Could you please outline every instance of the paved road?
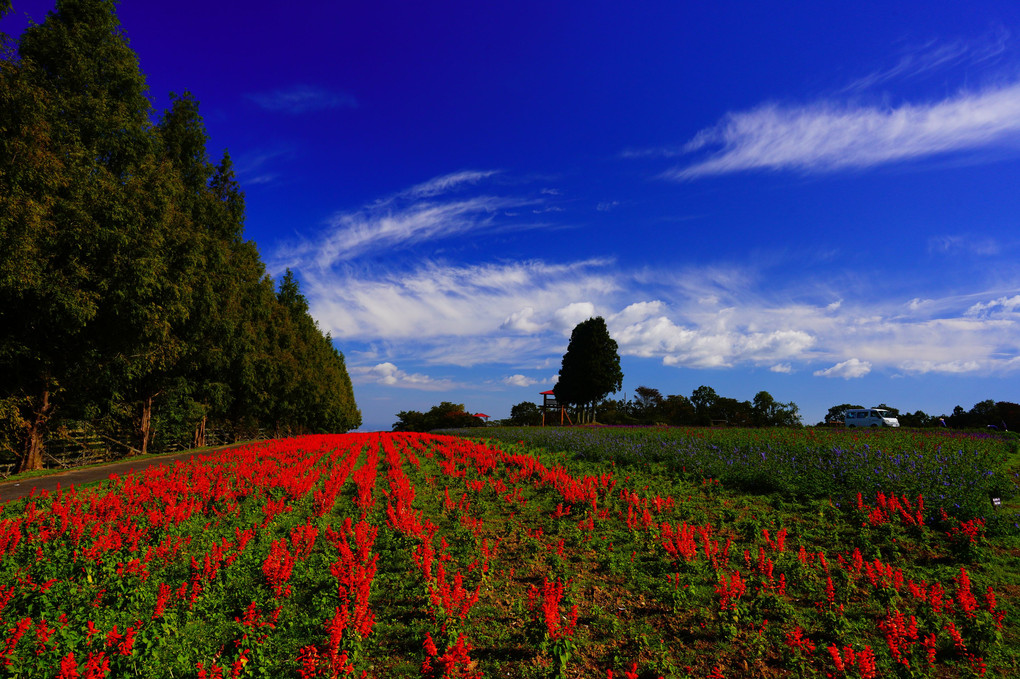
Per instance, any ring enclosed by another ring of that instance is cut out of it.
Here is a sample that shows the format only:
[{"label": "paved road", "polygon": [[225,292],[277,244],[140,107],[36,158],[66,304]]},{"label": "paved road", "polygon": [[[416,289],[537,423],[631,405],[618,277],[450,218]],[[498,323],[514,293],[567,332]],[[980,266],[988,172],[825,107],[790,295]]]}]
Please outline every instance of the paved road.
[{"label": "paved road", "polygon": [[[187,460],[195,456],[205,455],[235,446],[226,446],[222,448],[186,452],[138,460],[128,460],[100,466],[70,470],[55,474],[34,478],[0,482],[0,504],[27,496],[35,489],[37,494],[44,490],[54,492],[58,485],[63,489],[75,485],[108,479],[111,474],[124,475],[133,471],[141,471],[149,467],[164,464],[172,464],[178,460]],[[246,442],[234,445],[247,445]]]}]

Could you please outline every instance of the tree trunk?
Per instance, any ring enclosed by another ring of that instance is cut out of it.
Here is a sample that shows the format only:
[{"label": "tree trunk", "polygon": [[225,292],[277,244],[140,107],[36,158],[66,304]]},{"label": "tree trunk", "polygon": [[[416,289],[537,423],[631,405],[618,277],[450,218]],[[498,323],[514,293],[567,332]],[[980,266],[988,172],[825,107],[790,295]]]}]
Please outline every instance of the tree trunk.
[{"label": "tree trunk", "polygon": [[207,416],[204,416],[196,427],[192,448],[198,448],[205,447],[206,443],[206,432]]},{"label": "tree trunk", "polygon": [[18,472],[30,471],[43,469],[42,455],[44,447],[43,434],[52,406],[50,402],[50,392],[47,379],[47,386],[43,388],[41,396],[41,403],[34,416],[29,427],[22,458],[19,463]]},{"label": "tree trunk", "polygon": [[140,449],[140,454],[145,455],[148,451],[148,445],[152,432],[152,426],[151,422],[152,412],[153,397],[150,396],[145,399],[142,406],[142,411],[139,426],[139,432],[141,440]]}]

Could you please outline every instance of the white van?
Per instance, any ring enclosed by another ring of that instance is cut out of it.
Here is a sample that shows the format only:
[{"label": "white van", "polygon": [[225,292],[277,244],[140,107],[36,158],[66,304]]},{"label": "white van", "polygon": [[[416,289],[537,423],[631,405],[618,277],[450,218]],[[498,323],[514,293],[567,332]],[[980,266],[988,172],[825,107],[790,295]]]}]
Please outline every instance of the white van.
[{"label": "white van", "polygon": [[888,410],[877,408],[858,408],[853,409],[847,409],[844,414],[845,427],[899,427],[900,425],[897,418],[889,414]]}]

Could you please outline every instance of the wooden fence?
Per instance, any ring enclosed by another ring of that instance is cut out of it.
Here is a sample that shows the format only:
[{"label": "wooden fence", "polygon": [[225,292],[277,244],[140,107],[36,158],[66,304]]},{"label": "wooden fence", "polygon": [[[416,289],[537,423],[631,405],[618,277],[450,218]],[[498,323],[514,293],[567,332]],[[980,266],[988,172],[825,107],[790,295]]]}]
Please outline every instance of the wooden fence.
[{"label": "wooden fence", "polygon": [[[132,433],[125,431],[113,432],[112,436],[101,434],[81,425],[81,427],[61,427],[46,439],[43,455],[44,468],[65,470],[90,465],[120,460],[141,452],[126,441],[132,441]],[[226,429],[206,429],[205,434],[205,447],[228,445],[236,442],[238,438],[234,431]],[[159,447],[158,454],[182,452],[192,448],[190,440],[181,440]],[[10,477],[18,467],[17,461],[0,462],[0,479]],[[266,433],[260,430],[248,439],[260,440],[266,438]]]}]

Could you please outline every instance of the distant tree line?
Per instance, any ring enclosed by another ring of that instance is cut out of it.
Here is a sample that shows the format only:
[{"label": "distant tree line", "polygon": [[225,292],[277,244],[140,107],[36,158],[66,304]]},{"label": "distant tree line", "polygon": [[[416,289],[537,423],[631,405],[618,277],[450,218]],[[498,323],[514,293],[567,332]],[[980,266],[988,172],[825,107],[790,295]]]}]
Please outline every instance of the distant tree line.
[{"label": "distant tree line", "polygon": [[[657,389],[639,385],[631,399],[604,399],[595,406],[596,420],[599,424],[618,425],[644,425],[705,426],[724,423],[729,426],[761,427],[776,426],[801,426],[797,404],[779,402],[766,391],[759,391],[752,401],[742,401],[718,395],[713,388],[703,385],[694,390],[690,397],[679,395],[664,395]],[[517,426],[533,426],[541,423],[541,409],[531,402],[522,402],[512,407],[510,418],[504,423]]]},{"label": "distant tree line", "polygon": [[426,413],[415,411],[402,411],[397,414],[398,420],[392,426],[392,431],[405,432],[427,432],[439,429],[452,429],[484,426],[483,419],[466,412],[464,404],[456,404],[445,401],[433,407]]},{"label": "distant tree line", "polygon": [[[136,57],[122,34],[113,0],[60,0],[42,24],[28,27],[16,45],[4,35],[0,67],[0,455],[17,459],[22,470],[40,468],[45,438],[68,422],[86,422],[102,431],[132,430],[135,450],[143,453],[184,437],[200,442],[204,428],[212,423],[241,432],[285,433],[350,430],[361,422],[343,357],[308,314],[308,305],[290,271],[277,285],[268,275],[254,243],[243,240],[244,198],[227,153],[214,166],[206,152],[207,136],[197,102],[190,94],[171,95],[171,105],[156,121]],[[11,7],[0,2],[0,15]]]},{"label": "distant tree line", "polygon": [[[887,410],[898,419],[901,426],[908,427],[943,427],[958,429],[987,429],[991,427],[1013,431],[1020,431],[1020,404],[989,399],[975,404],[969,411],[959,405],[955,406],[951,414],[930,415],[920,410],[910,413],[882,403],[875,407]],[[842,404],[831,407],[828,411],[825,420],[818,425],[843,422],[845,411],[850,408],[861,408],[866,406],[852,404]]]},{"label": "distant tree line", "polygon": [[659,390],[645,386],[639,386],[630,400],[605,400],[598,409],[598,422],[606,424],[661,424],[679,426],[707,426],[724,423],[729,426],[757,427],[778,426],[800,426],[799,407],[793,402],[785,403],[779,402],[767,391],[759,391],[751,401],[743,401],[719,395],[713,388],[703,385],[693,391],[689,398],[682,395],[662,395]]}]

